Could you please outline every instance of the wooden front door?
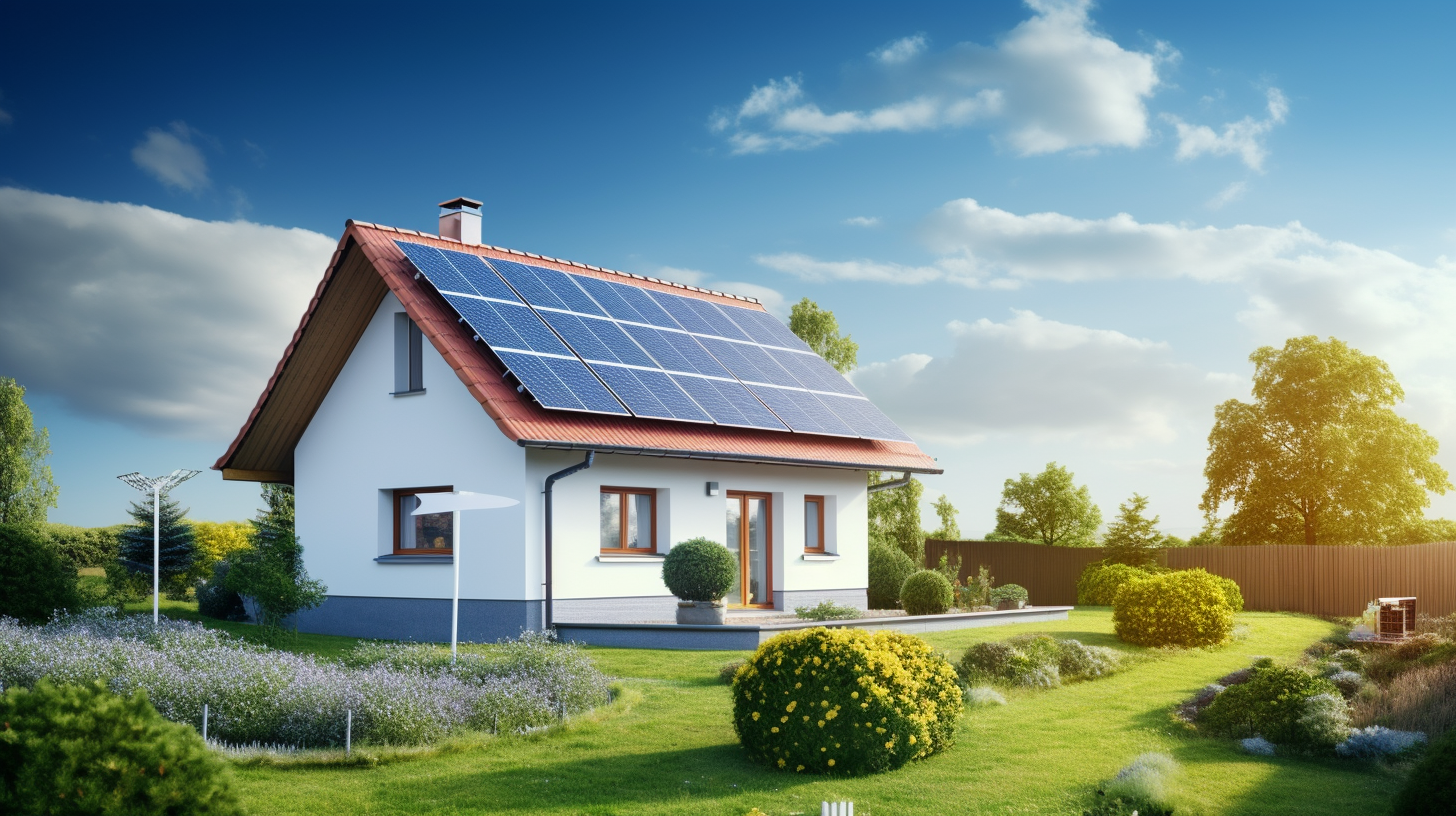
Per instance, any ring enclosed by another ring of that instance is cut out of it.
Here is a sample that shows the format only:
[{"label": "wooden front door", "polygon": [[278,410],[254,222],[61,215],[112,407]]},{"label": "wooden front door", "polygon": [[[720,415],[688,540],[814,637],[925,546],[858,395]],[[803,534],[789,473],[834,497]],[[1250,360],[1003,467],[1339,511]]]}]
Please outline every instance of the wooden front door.
[{"label": "wooden front door", "polygon": [[773,607],[771,557],[772,553],[771,494],[736,491],[727,491],[726,544],[738,559],[739,575],[726,600],[732,606],[769,608]]}]

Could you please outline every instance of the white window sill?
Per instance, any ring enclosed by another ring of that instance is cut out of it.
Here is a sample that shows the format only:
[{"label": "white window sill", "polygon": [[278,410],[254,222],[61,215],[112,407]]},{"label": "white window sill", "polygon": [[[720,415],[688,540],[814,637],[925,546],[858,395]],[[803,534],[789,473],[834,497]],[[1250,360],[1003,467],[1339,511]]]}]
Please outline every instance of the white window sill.
[{"label": "white window sill", "polygon": [[376,556],[373,561],[383,564],[453,564],[453,555],[446,553],[428,553],[412,554],[398,553]]},{"label": "white window sill", "polygon": [[806,561],[836,561],[841,559],[840,554],[828,553],[804,553],[801,558]]},{"label": "white window sill", "polygon": [[390,392],[390,396],[401,397],[406,397],[410,396],[423,395],[426,393],[426,389],[423,388],[415,390],[394,392]]},{"label": "white window sill", "polygon": [[596,559],[603,563],[659,563],[664,561],[665,556],[662,554],[614,554],[599,554]]}]

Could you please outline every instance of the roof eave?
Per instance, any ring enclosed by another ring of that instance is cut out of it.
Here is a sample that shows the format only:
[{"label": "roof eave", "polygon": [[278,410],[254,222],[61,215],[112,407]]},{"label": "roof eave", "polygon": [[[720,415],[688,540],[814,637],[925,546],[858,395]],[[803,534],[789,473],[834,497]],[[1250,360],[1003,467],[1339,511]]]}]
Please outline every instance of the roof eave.
[{"label": "roof eave", "polygon": [[741,453],[643,447],[554,440],[518,439],[517,444],[522,447],[549,450],[572,450],[619,454],[716,461],[729,461],[756,464],[781,465],[864,471],[887,471],[915,473],[929,475],[939,475],[944,473],[943,469],[919,466],[907,466],[896,464],[793,458]]}]

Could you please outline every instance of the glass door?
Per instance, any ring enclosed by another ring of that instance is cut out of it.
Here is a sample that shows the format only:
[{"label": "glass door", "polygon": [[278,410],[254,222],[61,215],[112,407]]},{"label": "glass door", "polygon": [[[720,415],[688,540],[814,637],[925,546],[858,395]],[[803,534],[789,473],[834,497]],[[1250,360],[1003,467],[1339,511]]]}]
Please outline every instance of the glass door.
[{"label": "glass door", "polygon": [[738,575],[733,588],[725,599],[730,605],[748,607],[773,607],[771,564],[771,498],[769,494],[727,491],[726,544],[738,559]]}]

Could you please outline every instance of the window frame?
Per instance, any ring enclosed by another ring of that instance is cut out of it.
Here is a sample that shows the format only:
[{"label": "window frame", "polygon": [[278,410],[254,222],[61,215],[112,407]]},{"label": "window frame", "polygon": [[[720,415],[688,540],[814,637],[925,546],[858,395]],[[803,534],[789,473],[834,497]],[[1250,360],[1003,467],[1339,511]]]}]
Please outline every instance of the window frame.
[{"label": "window frame", "polygon": [[430,486],[420,487],[395,489],[390,491],[393,510],[393,536],[392,555],[438,555],[445,554],[454,555],[454,548],[422,548],[400,549],[402,515],[400,507],[400,499],[405,496],[411,496],[426,493],[454,492],[454,486]]},{"label": "window frame", "polygon": [[[599,487],[599,496],[608,494],[616,496],[619,502],[619,548],[600,548],[599,553],[617,555],[659,555],[657,528],[657,499],[658,489],[615,486],[603,486]],[[644,495],[649,497],[651,518],[650,527],[650,548],[630,548],[626,546],[627,524],[627,515],[625,511],[625,497],[633,495]],[[600,532],[601,522],[599,514],[598,525],[598,538],[600,544]],[[598,513],[600,514],[600,497],[598,503]]]},{"label": "window frame", "polygon": [[806,524],[807,528],[808,507],[810,502],[815,502],[817,506],[817,519],[818,539],[817,546],[813,546],[808,540],[807,529],[804,552],[814,554],[827,554],[827,540],[825,526],[826,497],[822,495],[804,495],[804,501]]},{"label": "window frame", "polygon": [[396,312],[395,317],[395,335],[394,352],[395,390],[390,393],[395,396],[406,396],[426,393],[423,381],[423,358],[424,338],[420,328],[406,312]]}]

